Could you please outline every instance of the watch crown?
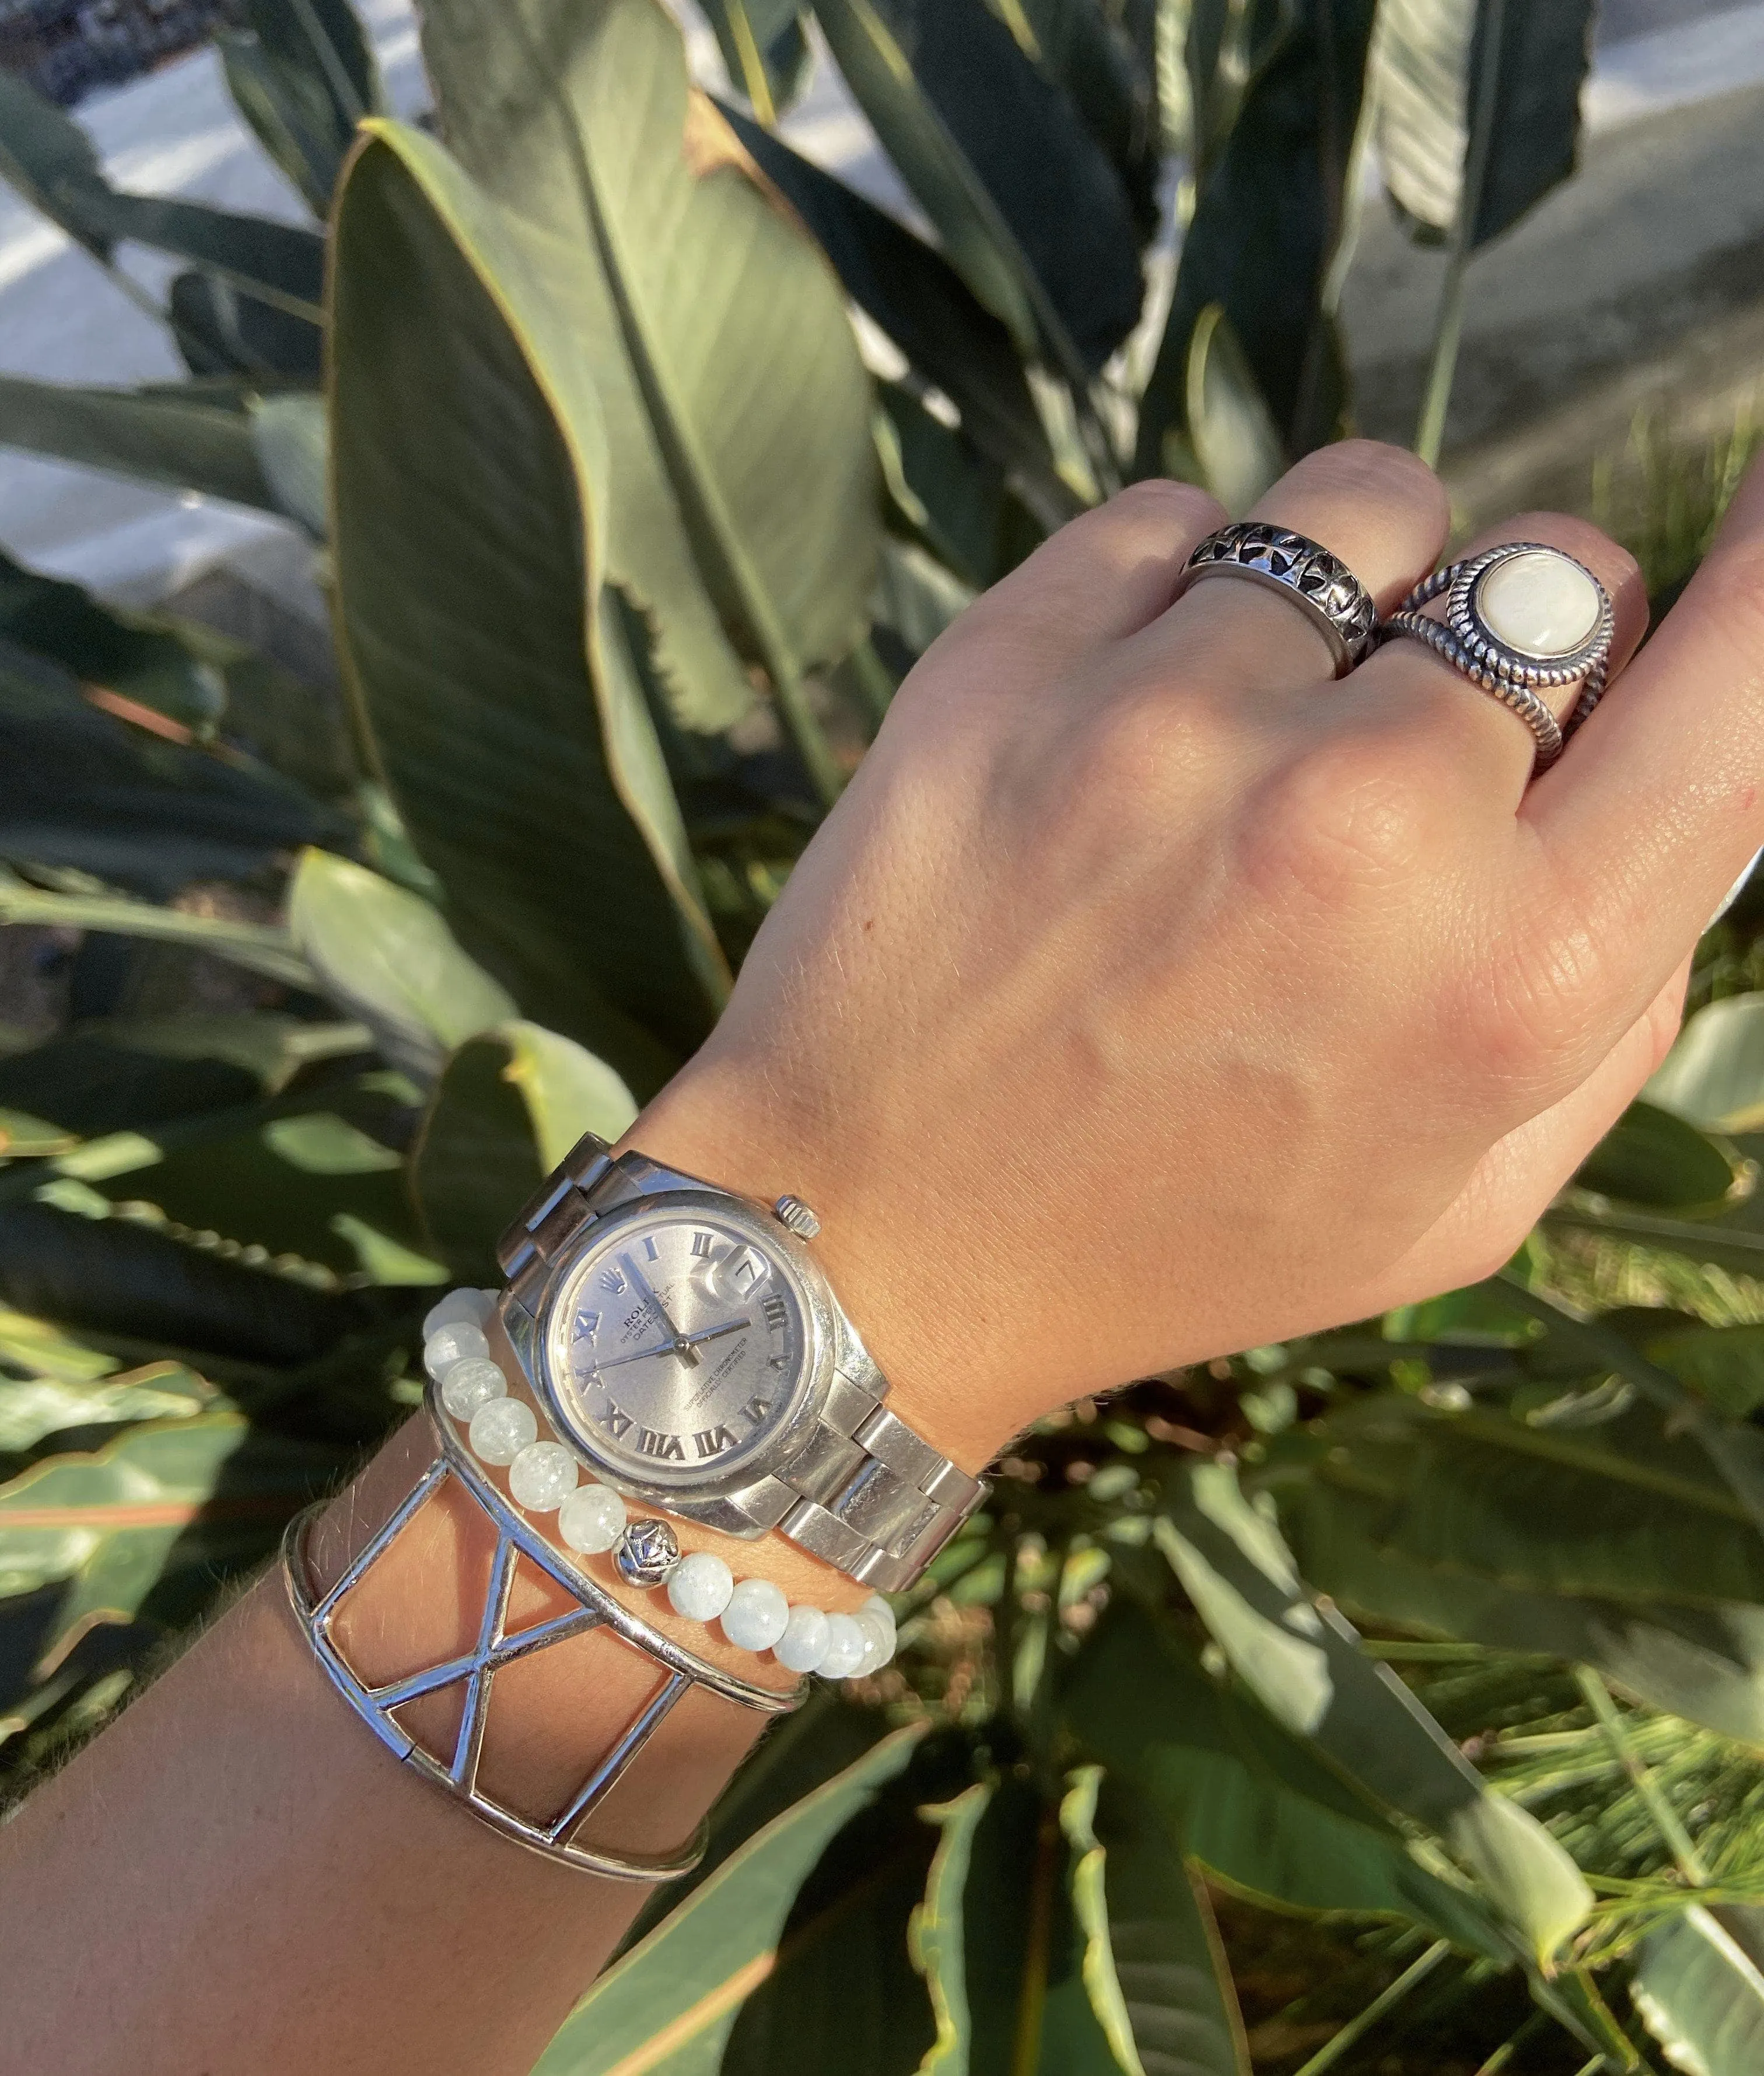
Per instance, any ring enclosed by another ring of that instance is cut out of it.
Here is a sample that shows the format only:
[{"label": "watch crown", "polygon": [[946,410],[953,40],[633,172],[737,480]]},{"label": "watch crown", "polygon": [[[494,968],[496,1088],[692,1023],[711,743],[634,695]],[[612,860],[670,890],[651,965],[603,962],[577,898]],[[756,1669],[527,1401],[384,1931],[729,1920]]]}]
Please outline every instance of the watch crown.
[{"label": "watch crown", "polygon": [[784,1194],[777,1200],[774,1207],[775,1217],[788,1229],[806,1239],[814,1239],[820,1228],[820,1219],[809,1206],[794,1195]]}]

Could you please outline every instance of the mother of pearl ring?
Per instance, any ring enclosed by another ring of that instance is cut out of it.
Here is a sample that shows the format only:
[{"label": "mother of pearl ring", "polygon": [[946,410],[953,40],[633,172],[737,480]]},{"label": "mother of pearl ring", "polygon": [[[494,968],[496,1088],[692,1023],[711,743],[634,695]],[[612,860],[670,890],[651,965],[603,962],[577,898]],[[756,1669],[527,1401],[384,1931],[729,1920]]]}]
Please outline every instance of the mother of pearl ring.
[{"label": "mother of pearl ring", "polygon": [[1262,522],[1239,521],[1206,537],[1193,550],[1179,577],[1175,596],[1180,597],[1193,583],[1204,576],[1226,575],[1243,579],[1280,592],[1305,612],[1329,646],[1338,679],[1363,662],[1373,646],[1378,622],[1375,601],[1345,563],[1310,537]]},{"label": "mother of pearl ring", "polygon": [[[1594,575],[1565,551],[1536,542],[1506,542],[1436,572],[1418,585],[1377,630],[1380,642],[1404,634],[1419,638],[1526,722],[1536,739],[1536,770],[1544,770],[1560,755],[1566,737],[1592,711],[1604,688],[1614,628],[1612,600]],[[1578,681],[1581,690],[1564,729],[1540,692]],[[1444,593],[1444,621],[1425,617],[1420,608]]]}]

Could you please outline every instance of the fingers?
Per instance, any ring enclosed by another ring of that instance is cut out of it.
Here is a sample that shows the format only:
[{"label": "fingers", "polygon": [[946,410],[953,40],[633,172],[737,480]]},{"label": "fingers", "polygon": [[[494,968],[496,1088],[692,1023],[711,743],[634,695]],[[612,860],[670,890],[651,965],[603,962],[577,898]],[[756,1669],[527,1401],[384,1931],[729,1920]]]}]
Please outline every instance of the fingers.
[{"label": "fingers", "polygon": [[1168,480],[1150,480],[1135,484],[1069,523],[980,599],[956,624],[964,643],[982,635],[987,644],[1031,658],[1042,671],[1081,658],[1104,644],[1129,636],[1153,620],[1168,607],[1182,567],[1198,541],[1225,521],[1225,510],[1207,492],[1194,486]]},{"label": "fingers", "polygon": [[[1533,779],[1537,741],[1525,720],[1417,637],[1390,641],[1344,683],[1341,718],[1350,725],[1363,720],[1399,725],[1446,754],[1455,783],[1505,816],[1515,812]],[[1590,523],[1559,514],[1530,513],[1510,520],[1478,538],[1463,552],[1467,558],[1506,541],[1530,541],[1561,549],[1591,571],[1612,599],[1616,625],[1608,675],[1614,677],[1632,655],[1646,627],[1646,592],[1633,557]],[[1579,682],[1539,693],[1560,719],[1571,711],[1579,693]],[[1566,770],[1572,760],[1566,757],[1546,780]]]},{"label": "fingers", "polygon": [[[1370,441],[1350,439],[1317,450],[1296,463],[1249,515],[1305,534],[1338,555],[1373,595],[1381,612],[1389,609],[1435,562],[1446,536],[1450,513],[1445,491],[1430,468],[1407,451]],[[1197,580],[1143,637],[1146,645],[1181,654],[1185,666],[1214,677],[1228,676],[1235,687],[1250,692],[1313,686],[1331,676],[1334,663],[1328,644],[1303,608],[1271,589],[1229,575]]]},{"label": "fingers", "polygon": [[1736,497],[1706,561],[1652,640],[1576,735],[1570,755],[1531,792],[1524,814],[1575,891],[1588,926],[1601,940],[1623,946],[1638,993],[1665,972],[1694,940],[1737,874],[1764,839],[1764,467],[1754,465]]}]

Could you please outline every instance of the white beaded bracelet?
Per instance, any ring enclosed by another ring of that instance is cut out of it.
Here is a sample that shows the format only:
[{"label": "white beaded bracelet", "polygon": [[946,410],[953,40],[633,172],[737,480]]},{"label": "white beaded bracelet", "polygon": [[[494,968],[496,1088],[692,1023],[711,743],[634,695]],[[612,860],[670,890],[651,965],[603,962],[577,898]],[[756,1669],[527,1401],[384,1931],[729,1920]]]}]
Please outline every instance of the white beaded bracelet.
[{"label": "white beaded bracelet", "polygon": [[672,1528],[659,1519],[629,1522],[625,1501],[615,1490],[596,1481],[581,1482],[576,1457],[560,1442],[539,1439],[539,1420],[527,1401],[509,1396],[507,1376],[490,1356],[485,1327],[495,1311],[496,1293],[463,1288],[449,1293],[424,1318],[424,1364],[446,1412],[466,1427],[468,1446],[480,1462],[505,1470],[510,1498],[526,1513],[557,1514],[558,1538],[577,1555],[612,1554],[616,1568],[627,1584],[643,1588],[664,1585],[673,1610],[690,1621],[720,1623],[724,1637],[738,1648],[759,1654],[769,1650],[787,1670],[833,1679],[865,1676],[891,1661],[898,1646],[894,1617],[886,1599],[874,1594],[855,1614],[831,1613],[808,1604],[791,1605],[776,1584],[760,1577],[737,1580],[724,1559],[708,1551],[681,1555]]}]

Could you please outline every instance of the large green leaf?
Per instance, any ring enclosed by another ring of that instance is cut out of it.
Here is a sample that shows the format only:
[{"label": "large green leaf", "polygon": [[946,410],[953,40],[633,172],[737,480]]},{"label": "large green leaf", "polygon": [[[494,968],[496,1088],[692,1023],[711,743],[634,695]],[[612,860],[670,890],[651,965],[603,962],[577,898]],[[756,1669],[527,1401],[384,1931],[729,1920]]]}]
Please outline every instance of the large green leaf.
[{"label": "large green leaf", "polygon": [[1630,1202],[1686,1216],[1717,1209],[1733,1192],[1741,1178],[1729,1153],[1670,1110],[1640,1100],[1632,1104],[1585,1161],[1575,1177],[1575,1185]]},{"label": "large green leaf", "polygon": [[425,51],[441,98],[445,135],[475,178],[525,221],[550,233],[546,287],[602,400],[610,477],[603,514],[605,571],[654,623],[658,667],[683,723],[720,727],[750,702],[711,602],[745,653],[763,666],[815,780],[829,798],[840,783],[807,706],[803,672],[844,654],[861,630],[878,539],[868,388],[835,278],[798,222],[757,183],[711,103],[690,94],[679,28],[654,0],[525,0],[490,11],[460,0],[439,0],[424,10]]},{"label": "large green leaf", "polygon": [[347,0],[244,0],[243,28],[223,30],[218,38],[230,89],[240,111],[270,154],[300,189],[317,215],[326,216],[342,164],[360,118],[381,110],[384,99],[371,47]]},{"label": "large green leaf", "polygon": [[770,126],[799,93],[808,73],[809,54],[797,0],[705,0],[704,12],[715,35],[732,85],[746,97],[761,122]]},{"label": "large green leaf", "polygon": [[1308,1740],[1364,1793],[1431,1828],[1475,1875],[1484,1893],[1543,1962],[1579,1927],[1592,1906],[1592,1895],[1570,1858],[1536,1820],[1488,1786],[1407,1688],[1362,1650],[1359,1637],[1334,1608],[1304,1590],[1277,1530],[1244,1500],[1231,1468],[1205,1463],[1186,1468],[1168,1493],[1157,1536],[1185,1590],[1238,1675],[1289,1732]]},{"label": "large green leaf", "polygon": [[1279,433],[1247,356],[1222,305],[1215,303],[1202,310],[1191,334],[1186,376],[1185,424],[1199,480],[1235,516],[1248,512],[1284,471],[1285,459]]},{"label": "large green leaf", "polygon": [[380,124],[354,160],[338,205],[333,368],[338,609],[343,649],[388,778],[415,846],[445,886],[452,928],[535,1019],[586,1044],[645,1095],[703,1038],[727,982],[647,707],[602,592],[606,464],[591,376],[529,261],[530,239],[418,132]]},{"label": "large green leaf", "polygon": [[1538,6],[1513,0],[1386,0],[1373,57],[1376,146],[1388,191],[1419,235],[1440,239],[1455,230],[1470,185],[1466,246],[1471,250],[1502,232],[1575,169],[1579,132],[1579,95],[1589,61],[1594,0]]},{"label": "large green leaf", "polygon": [[798,1891],[830,1842],[910,1763],[925,1725],[895,1731],[841,1773],[768,1824],[600,1979],[567,2021],[535,2067],[534,2076],[602,2076],[637,2062],[670,2076],[714,2071],[741,2003],[777,1965],[779,1939]]},{"label": "large green leaf", "polygon": [[1085,1942],[1081,1974],[1094,2008],[1120,2067],[1130,2076],[1249,2076],[1248,2048],[1228,1965],[1205,1890],[1173,1852],[1152,1813],[1129,1787],[1094,1767],[1075,1773],[1060,1817],[1074,1857],[1070,1875],[1076,1917]]},{"label": "large green leaf", "polygon": [[[185,1418],[211,1407],[217,1394],[198,1374],[185,1365],[165,1360],[125,1372],[119,1360],[72,1342],[48,1324],[0,1308],[0,1354],[10,1371],[29,1368],[37,1374],[0,1378],[0,1454],[32,1451],[46,1436],[70,1430]],[[58,1374],[77,1365],[97,1367],[97,1374]]]},{"label": "large green leaf", "polygon": [[90,895],[48,890],[28,883],[0,865],[0,924],[39,924],[70,929],[91,930],[176,945],[210,954],[286,985],[305,989],[313,984],[313,970],[295,950],[286,932],[273,926],[249,924],[166,907],[106,891]]},{"label": "large green leaf", "polygon": [[924,1900],[913,1914],[908,1942],[914,1964],[925,1978],[936,2035],[920,2066],[927,2076],[968,2076],[973,2045],[973,2028],[965,1974],[966,1929],[965,1893],[975,1833],[995,1791],[991,1783],[977,1781],[947,1803],[927,1806],[922,1814],[939,1832],[938,1845],[928,1871]]},{"label": "large green leaf", "polygon": [[894,219],[736,111],[728,118],[762,171],[776,185],[820,241],[851,297],[896,343],[917,372],[956,404],[965,435],[1004,470],[1048,531],[1075,513],[1080,503],[1056,471],[1052,455],[1011,334],[939,252],[899,225]]},{"label": "large green leaf", "polygon": [[1689,1019],[1666,1060],[1646,1086],[1648,1101],[1704,1129],[1729,1132],[1753,1132],[1764,1127],[1764,993],[1730,996],[1706,1006]]},{"label": "large green leaf", "polygon": [[241,291],[209,273],[191,270],[175,276],[168,293],[168,309],[177,347],[191,372],[197,376],[241,375],[266,381],[295,380],[317,384],[322,376],[322,335],[320,326]]},{"label": "large green leaf", "polygon": [[110,260],[110,240],[87,216],[85,206],[90,197],[106,188],[102,167],[88,135],[73,118],[11,69],[0,69],[0,175],[25,199],[60,225],[102,262]]},{"label": "large green leaf", "polygon": [[135,1429],[92,1455],[72,1454],[46,1459],[0,1486],[0,1598],[57,1584],[64,1588],[43,1648],[51,1664],[86,1627],[147,1614],[170,1621],[187,1614],[212,1595],[218,1576],[259,1559],[271,1551],[288,1517],[329,1484],[339,1467],[337,1451],[254,1434],[237,1412],[220,1410]]},{"label": "large green leaf", "polygon": [[483,1285],[496,1281],[496,1242],[542,1181],[587,1131],[615,1142],[635,1119],[636,1104],[616,1074],[573,1041],[529,1023],[509,1021],[475,1037],[453,1053],[435,1089],[412,1160],[412,1183],[425,1227],[459,1280]]},{"label": "large green leaf", "polygon": [[849,87],[941,238],[947,255],[982,304],[1005,324],[1024,359],[1044,361],[1081,386],[1131,328],[1139,314],[1141,285],[1134,214],[1118,174],[1061,89],[1036,69],[984,0],[816,0],[815,12]]},{"label": "large green leaf", "polygon": [[1246,1696],[1210,1678],[1182,1644],[1135,1606],[1117,1602],[1077,1662],[1061,1701],[1068,1724],[1087,1754],[1144,1794],[1177,1851],[1238,1890],[1294,1909],[1351,1911],[1408,1921],[1496,1960],[1511,1957],[1508,1938],[1477,1897],[1431,1870],[1395,1826]]},{"label": "large green leaf", "polygon": [[1630,1989],[1637,2012],[1674,2066],[1686,2076],[1752,2076],[1764,2062],[1764,1910],[1753,1905],[1715,1909],[1694,1904],[1644,1941]]},{"label": "large green leaf", "polygon": [[348,860],[311,848],[303,853],[288,890],[288,932],[333,1001],[367,1024],[383,1053],[423,1080],[433,1079],[453,1047],[516,1014],[513,998],[460,949],[441,912],[424,899]]},{"label": "large green leaf", "polygon": [[62,385],[0,376],[0,443],[176,489],[186,489],[276,513],[283,510],[261,467],[252,438],[251,403],[230,384],[190,384],[131,389]]},{"label": "large green leaf", "polygon": [[1132,205],[1142,235],[1151,236],[1159,222],[1156,189],[1160,145],[1150,70],[1117,6],[1101,4],[1101,0],[1015,0],[1015,4],[996,9],[1038,69],[1059,84],[1115,168]]},{"label": "large green leaf", "polygon": [[1142,475],[1164,472],[1167,434],[1182,429],[1192,334],[1204,310],[1217,304],[1230,321],[1288,450],[1300,453],[1336,436],[1343,408],[1346,382],[1333,318],[1324,308],[1325,283],[1344,230],[1346,194],[1374,10],[1372,0],[1297,0],[1285,17],[1289,27],[1250,81],[1216,162],[1203,171],[1193,215],[1182,247],[1171,310],[1141,405],[1135,468]]}]

